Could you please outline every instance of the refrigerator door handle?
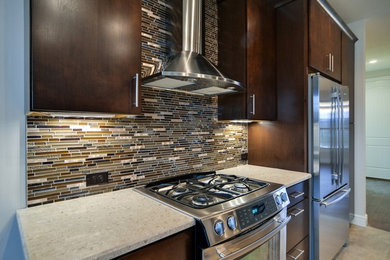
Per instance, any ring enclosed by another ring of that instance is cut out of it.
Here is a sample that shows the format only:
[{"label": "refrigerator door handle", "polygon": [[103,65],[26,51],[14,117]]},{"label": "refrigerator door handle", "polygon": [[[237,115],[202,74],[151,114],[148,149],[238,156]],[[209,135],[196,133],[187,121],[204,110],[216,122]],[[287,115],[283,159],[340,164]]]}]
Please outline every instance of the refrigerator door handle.
[{"label": "refrigerator door handle", "polygon": [[323,206],[328,207],[338,202],[348,195],[351,191],[351,188],[346,188],[348,189],[343,189],[339,192],[335,194],[335,195],[331,197],[332,198],[338,194],[340,193],[344,193],[341,196],[334,200],[329,202],[328,201],[330,198],[326,200],[320,202],[320,206]]},{"label": "refrigerator door handle", "polygon": [[336,185],[338,184],[339,174],[339,159],[338,138],[338,110],[339,112],[338,97],[339,93],[337,87],[332,87],[331,102],[331,159],[332,171],[331,176],[332,180],[332,184],[333,186],[336,181]]},{"label": "refrigerator door handle", "polygon": [[336,87],[337,91],[337,121],[336,126],[337,124],[336,132],[337,132],[336,136],[337,142],[336,141],[337,157],[337,166],[336,164],[337,172],[337,180],[336,182],[338,186],[341,182],[340,180],[341,170],[341,146],[340,142],[341,138],[340,139],[341,125],[341,98],[340,100],[341,93],[341,89],[338,87]]},{"label": "refrigerator door handle", "polygon": [[340,111],[341,116],[340,123],[341,121],[340,130],[340,137],[341,135],[340,141],[341,145],[340,150],[340,158],[341,156],[340,163],[340,173],[339,171],[340,177],[340,184],[342,184],[343,180],[344,162],[344,103],[343,96],[344,94],[341,87],[340,88]]}]

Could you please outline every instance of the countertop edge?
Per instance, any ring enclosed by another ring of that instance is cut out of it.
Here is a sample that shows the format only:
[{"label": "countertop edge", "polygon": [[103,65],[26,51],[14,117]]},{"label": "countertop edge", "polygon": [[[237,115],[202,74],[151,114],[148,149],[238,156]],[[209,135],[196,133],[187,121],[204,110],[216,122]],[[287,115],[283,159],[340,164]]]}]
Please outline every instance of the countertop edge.
[{"label": "countertop edge", "polygon": [[24,231],[22,227],[21,221],[19,213],[20,210],[22,210],[22,209],[18,209],[16,212],[16,218],[19,231],[22,245],[24,256],[27,259],[25,260],[29,260],[30,259],[29,255],[28,248],[25,238],[26,236]]},{"label": "countertop edge", "polygon": [[308,172],[307,175],[301,178],[301,179],[288,184],[289,185],[285,185],[286,189],[287,188],[291,187],[297,184],[305,181],[311,179],[311,176]]}]

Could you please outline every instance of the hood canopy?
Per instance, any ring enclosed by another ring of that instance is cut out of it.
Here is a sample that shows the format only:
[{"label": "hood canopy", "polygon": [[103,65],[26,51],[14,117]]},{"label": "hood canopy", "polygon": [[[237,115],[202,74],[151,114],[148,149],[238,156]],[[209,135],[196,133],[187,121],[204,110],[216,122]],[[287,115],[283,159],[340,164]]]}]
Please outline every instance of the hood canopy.
[{"label": "hood canopy", "polygon": [[206,58],[202,54],[202,33],[201,29],[202,17],[202,0],[183,0],[183,42],[182,51],[170,58],[160,73],[155,74],[145,78],[143,81],[145,86],[181,91],[190,92],[195,94],[210,95],[217,95],[242,92],[246,92],[243,84],[227,77],[221,72]]}]

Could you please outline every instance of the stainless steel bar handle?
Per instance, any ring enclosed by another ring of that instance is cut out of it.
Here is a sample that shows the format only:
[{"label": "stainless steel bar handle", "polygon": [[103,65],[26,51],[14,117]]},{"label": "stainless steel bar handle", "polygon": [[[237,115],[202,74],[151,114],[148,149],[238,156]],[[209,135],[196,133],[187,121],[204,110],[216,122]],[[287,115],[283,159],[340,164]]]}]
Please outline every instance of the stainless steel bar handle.
[{"label": "stainless steel bar handle", "polygon": [[255,115],[256,111],[256,97],[254,93],[252,96],[251,94],[252,102],[252,110],[251,114],[254,115]]},{"label": "stainless steel bar handle", "polygon": [[[334,170],[334,129],[334,96],[334,90],[332,86],[331,91],[331,102],[330,121],[330,153],[331,169],[331,173],[333,176]],[[332,186],[334,182],[333,178],[332,177]]]},{"label": "stainless steel bar handle", "polygon": [[338,93],[336,87],[332,87],[331,92],[331,168],[332,174],[331,173],[332,182],[332,186],[336,180],[337,182],[338,176],[338,159],[337,138],[337,97]]},{"label": "stainless steel bar handle", "polygon": [[297,260],[303,255],[305,251],[297,248],[296,249],[295,247],[294,252],[297,251],[298,253],[298,254],[294,256],[291,254],[287,254],[288,257],[292,259]]},{"label": "stainless steel bar handle", "polygon": [[139,107],[139,73],[136,73],[134,77],[133,78],[135,81],[135,107]]},{"label": "stainless steel bar handle", "polygon": [[334,72],[334,55],[331,55],[331,71]]},{"label": "stainless steel bar handle", "polygon": [[339,182],[340,170],[340,134],[339,136],[340,130],[340,113],[339,94],[339,89],[337,86],[336,88],[337,93],[336,98],[336,115],[337,113],[336,122],[336,153],[337,157],[336,162],[337,162],[336,166],[337,170],[337,182]]},{"label": "stainless steel bar handle", "polygon": [[337,147],[339,157],[338,160],[338,169],[339,181],[341,182],[341,160],[342,148],[341,150],[342,143],[341,145],[342,137],[342,131],[341,126],[342,122],[341,105],[341,90],[339,86],[337,89],[338,94],[337,97],[338,110],[337,117],[338,122],[337,137],[338,140]]},{"label": "stainless steel bar handle", "polygon": [[334,200],[330,202],[325,201],[321,202],[320,201],[320,206],[324,206],[327,207],[332,205],[336,203],[341,200],[349,194],[351,190],[351,188],[347,188],[349,189],[342,189],[341,192],[344,193],[343,195]]},{"label": "stainless steel bar handle", "polygon": [[304,209],[297,208],[293,209],[290,213],[290,215],[296,217],[305,211]]},{"label": "stainless steel bar handle", "polygon": [[340,86],[340,102],[341,124],[340,130],[341,142],[341,151],[340,170],[340,182],[342,183],[343,178],[344,164],[344,103],[343,96],[344,94],[342,89]]},{"label": "stainless steel bar handle", "polygon": [[304,195],[306,193],[302,192],[294,191],[296,192],[294,192],[288,195],[290,196],[290,197],[295,199],[300,197]]},{"label": "stainless steel bar handle", "polygon": [[330,71],[332,71],[332,54],[330,53],[326,56],[328,56],[328,68],[326,68]]}]

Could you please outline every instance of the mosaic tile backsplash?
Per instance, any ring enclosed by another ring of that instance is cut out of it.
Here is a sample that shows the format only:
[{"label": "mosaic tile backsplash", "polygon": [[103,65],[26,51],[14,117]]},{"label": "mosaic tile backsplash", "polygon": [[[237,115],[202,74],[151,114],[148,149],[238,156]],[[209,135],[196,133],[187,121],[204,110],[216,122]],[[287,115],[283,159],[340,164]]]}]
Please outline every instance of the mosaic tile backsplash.
[{"label": "mosaic tile backsplash", "polygon": [[[143,115],[132,118],[122,118],[38,117],[28,116],[27,125],[28,206],[33,206],[141,185],[169,176],[233,167],[244,162],[240,161],[240,154],[247,151],[247,126],[238,124],[230,125],[217,122],[217,99],[174,92],[143,88],[142,97]],[[167,56],[172,52],[170,12],[174,9],[170,1],[154,0],[142,0],[142,71],[143,77],[158,72]],[[205,0],[205,55],[214,63],[218,63],[217,40],[217,15],[216,0]],[[86,175],[108,171],[108,183],[86,187]]]},{"label": "mosaic tile backsplash", "polygon": [[[241,163],[240,156],[242,152],[247,152],[247,125],[234,124],[230,125],[217,122],[217,105],[216,98],[188,95],[180,93],[155,90],[150,88],[145,88],[143,94],[143,106],[144,114],[135,118],[75,118],[53,117],[29,117],[27,130],[28,152],[28,206],[54,202],[72,198],[141,185],[168,176],[233,167]],[[86,187],[86,175],[99,172],[109,172],[109,183]]]}]

